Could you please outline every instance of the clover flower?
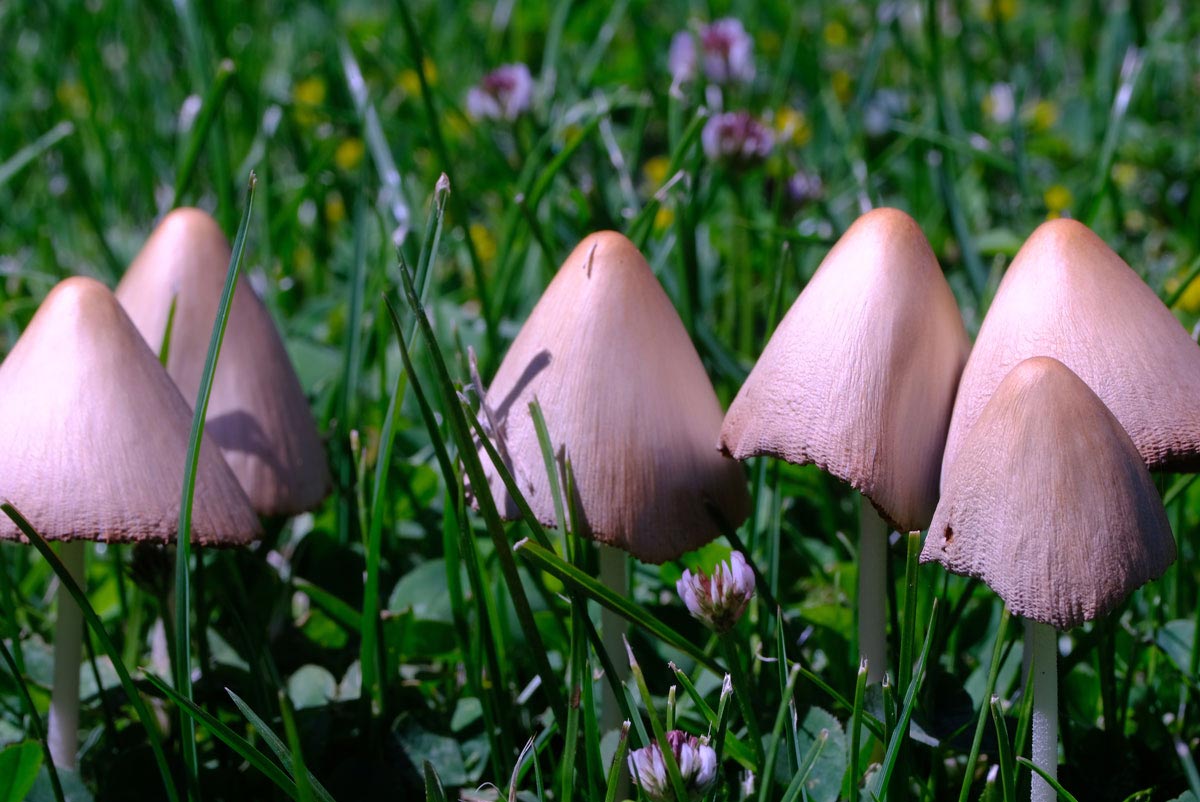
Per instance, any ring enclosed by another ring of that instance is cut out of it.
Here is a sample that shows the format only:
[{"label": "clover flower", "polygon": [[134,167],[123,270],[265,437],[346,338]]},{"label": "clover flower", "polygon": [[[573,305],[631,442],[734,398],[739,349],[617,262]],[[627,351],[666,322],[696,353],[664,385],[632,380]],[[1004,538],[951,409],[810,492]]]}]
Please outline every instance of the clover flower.
[{"label": "clover flower", "polygon": [[477,119],[501,119],[512,122],[529,109],[532,101],[533,85],[531,74],[527,66],[521,62],[501,66],[484,77],[478,85],[470,89],[467,96],[467,111],[470,116]]},{"label": "clover flower", "polygon": [[[698,800],[714,785],[717,773],[717,757],[715,752],[708,744],[708,739],[696,737],[679,730],[672,730],[666,734],[689,800]],[[675,798],[663,754],[657,742],[645,747],[631,751],[628,756],[629,768],[639,786],[652,802],[684,802]]]},{"label": "clover flower", "polygon": [[722,18],[704,27],[701,31],[700,39],[704,54],[704,69],[709,80],[718,83],[750,83],[755,75],[755,67],[752,54],[753,40],[746,31],[741,21],[735,18]]},{"label": "clover flower", "polygon": [[728,563],[718,564],[711,577],[700,571],[694,574],[686,569],[676,585],[677,591],[691,615],[719,633],[728,632],[743,614],[754,593],[755,581],[753,572],[740,552],[733,552]]},{"label": "clover flower", "polygon": [[774,134],[747,111],[716,114],[705,125],[700,136],[704,152],[711,160],[728,162],[746,166],[765,160],[774,148]]},{"label": "clover flower", "polygon": [[674,84],[681,84],[695,78],[697,67],[697,57],[694,37],[689,31],[683,30],[674,34],[670,46],[668,56],[668,66]]}]

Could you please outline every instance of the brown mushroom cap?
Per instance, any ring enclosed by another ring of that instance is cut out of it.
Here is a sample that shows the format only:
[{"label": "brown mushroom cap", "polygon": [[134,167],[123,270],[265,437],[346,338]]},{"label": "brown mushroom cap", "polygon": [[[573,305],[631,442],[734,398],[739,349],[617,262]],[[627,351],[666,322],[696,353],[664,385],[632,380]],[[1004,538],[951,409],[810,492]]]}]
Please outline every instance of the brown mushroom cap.
[{"label": "brown mushroom cap", "polygon": [[[542,454],[527,406],[536,398],[541,404],[556,453],[565,452],[573,468],[586,529],[593,539],[624,549],[640,559],[658,564],[706,543],[721,534],[705,505],[710,503],[734,526],[748,515],[749,501],[742,469],[714,449],[723,414],[708,377],[680,319],[641,253],[626,237],[614,232],[601,232],[585,238],[567,258],[510,347],[484,400],[510,469],[539,521],[553,526],[555,513]],[[491,490],[506,518],[517,518],[518,511],[487,456],[481,451]]]},{"label": "brown mushroom cap", "polygon": [[877,209],[859,218],[832,249],[778,327],[729,410],[721,434],[721,448],[738,459],[767,454],[798,464],[812,463],[843,480],[867,497],[890,524],[904,531],[925,528],[936,505],[942,451],[956,386],[970,346],[955,299],[923,234],[909,215],[895,209]]},{"label": "brown mushroom cap", "polygon": [[[244,279],[239,278],[215,375],[206,421],[206,431],[218,445],[256,510],[264,515],[291,515],[317,506],[331,487],[324,450],[304,393],[270,315]],[[172,300],[177,300],[166,369],[190,405],[195,403],[230,259],[230,248],[218,225],[208,214],[196,209],[178,209],[168,214],[153,233],[117,287],[116,296],[150,346],[157,352],[163,337]]]},{"label": "brown mushroom cap", "polygon": [[921,555],[921,562],[937,561],[952,572],[983,579],[1016,614],[1063,630],[1107,613],[1137,587],[1162,575],[1176,557],[1175,545],[1159,495],[1133,441],[1097,395],[1065,365],[1047,356],[1023,360],[1001,383],[964,441],[944,484],[942,495]]},{"label": "brown mushroom cap", "polygon": [[1043,355],[1057,358],[1079,376],[1102,400],[1126,429],[1150,469],[1194,470],[1200,467],[1200,349],[1148,285],[1090,229],[1074,220],[1060,219],[1042,224],[1023,245],[998,288],[962,377],[947,443],[942,472],[945,477],[959,448],[996,387],[1012,368],[1027,357]]},{"label": "brown mushroom cap", "polygon": [[[112,542],[141,541],[170,542],[176,537],[192,411],[109,290],[90,278],[72,278],[62,281],[48,295],[0,369],[0,498],[12,502],[44,538],[67,540],[79,538]],[[260,535],[259,521],[215,444],[205,437],[200,452],[195,482],[192,540],[201,545],[241,545]],[[19,532],[6,516],[0,516],[0,539],[18,539]]]}]

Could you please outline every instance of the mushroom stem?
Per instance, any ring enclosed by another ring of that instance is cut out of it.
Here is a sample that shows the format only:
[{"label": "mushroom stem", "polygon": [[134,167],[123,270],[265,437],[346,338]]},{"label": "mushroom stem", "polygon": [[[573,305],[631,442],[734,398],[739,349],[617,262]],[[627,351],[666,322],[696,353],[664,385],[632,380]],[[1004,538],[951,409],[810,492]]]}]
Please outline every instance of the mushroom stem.
[{"label": "mushroom stem", "polygon": [[[1034,764],[1045,771],[1050,777],[1057,778],[1057,717],[1058,713],[1057,662],[1057,633],[1051,626],[1027,619],[1025,623],[1025,641],[1029,662],[1027,670],[1033,672],[1029,685],[1033,694],[1032,735],[1031,759]],[[1031,802],[1055,802],[1057,795],[1053,788],[1043,779],[1035,774],[1031,783]]]},{"label": "mushroom stem", "polygon": [[[629,678],[629,665],[625,655],[624,639],[627,631],[627,626],[621,617],[602,605],[601,610],[601,636],[603,645],[617,672],[617,681],[623,684]],[[628,595],[627,563],[625,553],[619,549],[599,544],[599,566],[600,580],[604,586],[623,596]],[[623,716],[610,684],[606,682],[602,687],[602,730],[606,732],[621,727]]]},{"label": "mushroom stem", "polygon": [[[79,695],[82,637],[82,612],[64,585],[60,584],[57,593],[57,606],[54,651],[54,675],[48,734],[49,747],[56,768],[75,769],[78,741]],[[80,540],[63,542],[59,550],[59,557],[78,586],[84,588],[84,543]]]},{"label": "mushroom stem", "polygon": [[868,681],[874,683],[882,680],[887,668],[886,607],[886,568],[888,528],[869,500],[860,497],[860,525],[858,559],[858,632],[860,657],[867,661]]}]

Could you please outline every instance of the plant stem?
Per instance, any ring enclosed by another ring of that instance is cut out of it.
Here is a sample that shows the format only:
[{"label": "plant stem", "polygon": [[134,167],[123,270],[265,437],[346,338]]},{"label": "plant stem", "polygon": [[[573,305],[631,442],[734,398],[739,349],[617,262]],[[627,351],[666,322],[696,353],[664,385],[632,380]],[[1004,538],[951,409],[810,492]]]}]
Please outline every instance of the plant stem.
[{"label": "plant stem", "polygon": [[[618,682],[624,684],[629,678],[628,662],[624,659],[624,640],[629,627],[623,618],[608,608],[601,605],[601,632],[603,647],[616,668]],[[625,553],[613,547],[598,545],[600,580],[606,587],[624,597],[628,597],[628,585]],[[602,685],[602,732],[621,728],[624,717],[610,682]]]},{"label": "plant stem", "polygon": [[858,633],[860,658],[867,660],[868,682],[881,682],[887,667],[887,656],[885,586],[888,528],[869,501],[864,496],[860,501],[860,523],[858,565]]},{"label": "plant stem", "polygon": [[[78,737],[80,667],[83,629],[81,611],[64,586],[60,585],[57,594],[57,614],[54,649],[54,678],[49,723],[49,746],[56,768],[75,769]],[[60,548],[60,558],[80,587],[84,588],[84,541],[65,541]]]},{"label": "plant stem", "polygon": [[764,763],[763,739],[755,714],[754,706],[747,674],[741,662],[736,636],[731,633],[722,633],[719,638],[733,683],[735,694],[747,726],[748,739],[757,764],[760,768]]},{"label": "plant stem", "polygon": [[[1027,670],[1033,672],[1031,685],[1033,696],[1032,743],[1031,755],[1033,763],[1053,778],[1057,778],[1057,634],[1053,627],[1026,619],[1025,643],[1027,652],[1032,656]],[[1031,802],[1054,802],[1057,797],[1051,785],[1035,774],[1031,781]]]}]

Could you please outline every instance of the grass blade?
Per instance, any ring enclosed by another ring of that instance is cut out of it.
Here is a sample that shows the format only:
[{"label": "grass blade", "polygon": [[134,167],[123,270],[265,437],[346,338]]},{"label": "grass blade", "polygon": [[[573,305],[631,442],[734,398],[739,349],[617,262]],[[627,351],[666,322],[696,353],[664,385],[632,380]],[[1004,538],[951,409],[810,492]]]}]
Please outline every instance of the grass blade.
[{"label": "grass blade", "polygon": [[[294,778],[297,773],[297,764],[293,763],[291,750],[249,706],[235,693],[227,687],[226,692],[247,721],[255,728],[283,766]],[[305,770],[307,774],[307,780],[317,798],[325,802],[334,802],[330,794],[313,775]]]},{"label": "grass blade", "polygon": [[989,705],[990,712],[996,731],[998,747],[998,761],[1004,802],[1015,802],[1014,778],[1016,774],[1011,741],[1009,737],[1000,700],[997,696],[992,696]]},{"label": "grass blade", "polygon": [[299,735],[291,705],[285,693],[281,690],[278,694],[278,702],[281,712],[285,731],[292,761],[292,772],[296,780],[297,793],[296,798],[299,802],[314,802],[314,793],[309,773],[304,759]]},{"label": "grass blade", "polygon": [[144,728],[169,800],[175,802],[179,800],[165,755],[155,719],[146,707],[115,645],[107,633],[99,617],[83,592],[65,567],[47,543],[12,504],[4,502],[0,508],[38,551],[51,567],[80,608],[84,618],[100,643],[105,653],[111,660],[122,686],[135,710],[136,715]]},{"label": "grass blade", "polygon": [[68,121],[62,121],[31,143],[17,151],[13,156],[0,164],[0,188],[7,184],[10,179],[65,138],[73,134],[75,130],[74,125]]},{"label": "grass blade", "polygon": [[[1008,625],[1011,615],[1006,605],[1002,610],[992,654],[987,680],[985,685],[983,699],[987,700],[992,697],[1003,660],[1002,656],[1005,643]],[[981,748],[987,714],[987,706],[981,704],[971,748],[965,767],[963,783],[960,791],[959,802],[967,802],[971,783]]]},{"label": "grass blade", "polygon": [[39,715],[23,675],[20,671],[14,658],[2,639],[0,639],[0,652],[20,692],[20,699],[26,714],[30,720],[30,727],[41,746],[44,761],[55,798],[59,802],[64,802],[64,792]]},{"label": "grass blade", "polygon": [[236,69],[233,61],[225,58],[219,64],[191,129],[191,134],[178,170],[171,204],[172,208],[178,207],[189,189],[202,148],[207,141],[220,107]]},{"label": "grass blade", "polygon": [[289,796],[296,798],[298,792],[295,784],[284,771],[248,741],[207,711],[182,696],[168,683],[149,673],[146,678],[154,687],[189,715],[195,718],[208,732],[228,746]]},{"label": "grass blade", "polygon": [[1038,774],[1043,779],[1054,789],[1059,798],[1071,802],[1078,802],[1078,800],[1063,787],[1056,779],[1052,777],[1042,768],[1036,765],[1030,760],[1024,757],[1017,757],[1017,763],[1027,767]]},{"label": "grass blade", "polygon": [[902,746],[907,740],[908,727],[915,706],[916,692],[924,680],[925,669],[933,641],[938,605],[936,598],[933,602],[928,629],[913,678],[906,691],[901,715],[890,738],[882,767],[877,776],[874,792],[878,796],[887,788]]},{"label": "grass blade", "polygon": [[760,777],[759,802],[767,802],[774,775],[774,769],[783,728],[790,708],[796,682],[799,675],[799,667],[794,665],[790,672],[784,694],[780,701]]},{"label": "grass blade", "polygon": [[642,671],[626,639],[625,645],[630,667],[651,724],[651,728],[662,755],[676,800],[685,800],[689,798],[684,785],[678,764],[662,724],[656,712]]},{"label": "grass blade", "polygon": [[[191,519],[199,454],[214,375],[244,254],[246,236],[252,211],[256,177],[252,172],[248,184],[245,207],[234,243],[195,403],[185,468],[176,549],[175,583],[176,587],[176,651],[175,674],[176,687],[185,698],[191,699],[190,609],[191,605],[190,572],[191,540]],[[198,757],[195,739],[194,719],[181,712],[181,739],[188,784],[193,794],[198,791]]]}]

